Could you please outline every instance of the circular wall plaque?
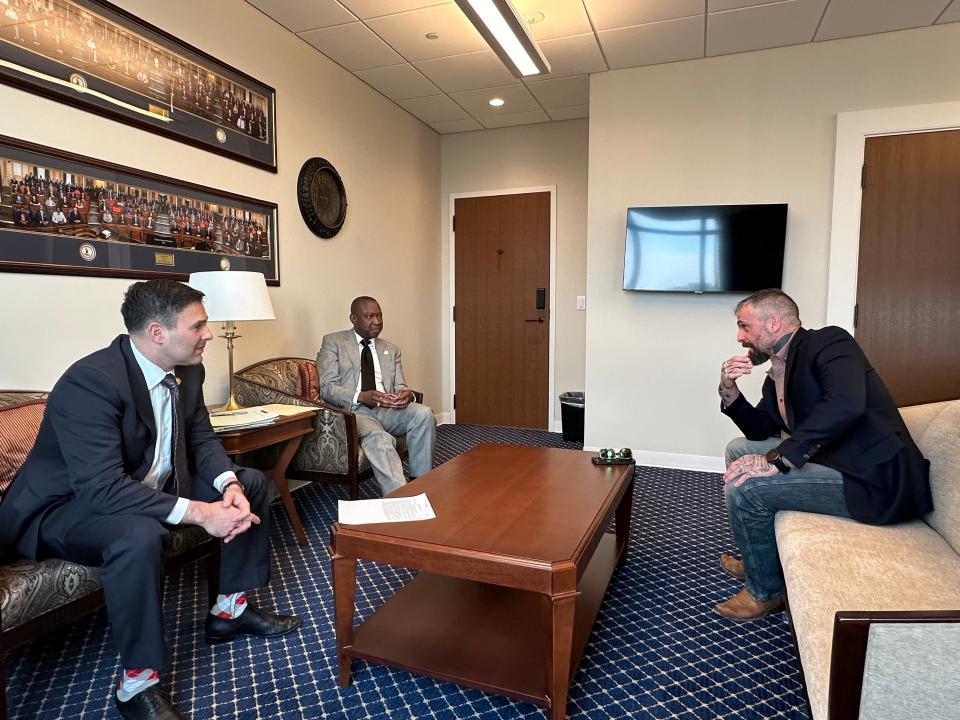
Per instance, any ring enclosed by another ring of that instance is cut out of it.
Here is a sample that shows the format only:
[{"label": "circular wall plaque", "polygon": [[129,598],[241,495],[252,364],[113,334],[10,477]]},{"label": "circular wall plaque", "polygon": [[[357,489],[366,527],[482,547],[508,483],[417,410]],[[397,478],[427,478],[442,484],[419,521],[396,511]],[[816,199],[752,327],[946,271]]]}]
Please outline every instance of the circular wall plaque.
[{"label": "circular wall plaque", "polygon": [[347,204],[345,189],[342,180],[334,167],[326,159],[315,157],[305,162],[299,174],[297,186],[297,198],[300,210],[305,223],[314,234],[323,238],[330,238],[336,235],[342,227],[345,219]]}]

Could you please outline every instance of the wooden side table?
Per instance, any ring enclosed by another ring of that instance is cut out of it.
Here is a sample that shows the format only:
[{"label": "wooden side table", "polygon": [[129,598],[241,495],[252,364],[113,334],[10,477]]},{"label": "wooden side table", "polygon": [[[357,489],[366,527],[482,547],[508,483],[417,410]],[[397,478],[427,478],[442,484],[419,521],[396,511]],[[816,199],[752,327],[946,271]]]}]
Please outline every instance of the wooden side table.
[{"label": "wooden side table", "polygon": [[314,430],[316,423],[316,411],[310,410],[303,413],[289,416],[282,416],[269,425],[218,433],[227,454],[232,457],[274,445],[282,445],[280,456],[272,469],[262,469],[266,476],[274,483],[290,520],[299,543],[307,546],[308,541],[300,518],[292,499],[286,475],[287,468],[298,448],[301,438]]}]

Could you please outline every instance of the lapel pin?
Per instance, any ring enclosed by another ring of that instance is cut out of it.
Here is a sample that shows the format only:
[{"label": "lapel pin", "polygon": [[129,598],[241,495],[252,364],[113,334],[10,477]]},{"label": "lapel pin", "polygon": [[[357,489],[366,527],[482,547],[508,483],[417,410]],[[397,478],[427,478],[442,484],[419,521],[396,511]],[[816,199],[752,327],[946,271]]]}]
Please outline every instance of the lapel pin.
[{"label": "lapel pin", "polygon": [[182,383],[181,378],[175,376],[175,380],[177,385],[179,386]]}]

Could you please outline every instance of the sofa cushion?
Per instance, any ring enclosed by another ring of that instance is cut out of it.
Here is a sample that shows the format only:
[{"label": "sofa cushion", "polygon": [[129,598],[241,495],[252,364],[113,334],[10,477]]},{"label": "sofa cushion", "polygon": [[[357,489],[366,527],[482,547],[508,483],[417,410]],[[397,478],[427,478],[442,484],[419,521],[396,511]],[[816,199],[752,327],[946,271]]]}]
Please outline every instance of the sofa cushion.
[{"label": "sofa cushion", "polygon": [[923,518],[951,545],[955,552],[960,553],[960,465],[956,462],[960,454],[960,400],[901,408],[900,412],[918,447],[931,464],[930,479],[934,510]]},{"label": "sofa cushion", "polygon": [[[40,561],[19,559],[11,563],[0,566],[0,615],[4,632],[12,628],[102,588],[99,570],[59,559],[47,559]],[[183,526],[172,530],[165,538],[164,543],[167,557],[175,556],[201,543],[211,537],[199,526]]]},{"label": "sofa cushion", "polygon": [[797,512],[780,512],[776,518],[777,546],[788,590],[791,615],[809,695],[813,720],[826,720],[834,616],[837,611],[948,610],[960,607],[960,558],[943,538],[922,520],[891,526],[870,526],[846,519]]},{"label": "sofa cushion", "polygon": [[315,362],[311,361],[305,361],[299,364],[299,377],[300,385],[297,395],[302,398],[315,402],[320,402],[319,378]]},{"label": "sofa cushion", "polygon": [[5,492],[17,471],[23,463],[35,441],[46,403],[42,398],[16,404],[0,407],[0,496]]}]

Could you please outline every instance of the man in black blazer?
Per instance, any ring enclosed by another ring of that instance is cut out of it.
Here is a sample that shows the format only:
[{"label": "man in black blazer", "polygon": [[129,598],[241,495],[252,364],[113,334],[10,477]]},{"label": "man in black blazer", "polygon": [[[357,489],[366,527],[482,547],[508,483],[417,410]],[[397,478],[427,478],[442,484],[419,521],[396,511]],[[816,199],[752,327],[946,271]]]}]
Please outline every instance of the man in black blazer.
[{"label": "man in black blazer", "polygon": [[[839,327],[803,330],[796,303],[779,289],[759,291],[739,302],[736,311],[739,341],[749,355],[732,357],[722,363],[720,383],[721,411],[733,420],[746,437],[734,440],[726,448],[725,498],[732,529],[744,559],[721,556],[721,568],[746,582],[739,594],[715,607],[720,615],[736,620],[756,619],[783,608],[784,585],[777,554],[773,520],[778,510],[795,510],[847,517],[870,524],[888,524],[915,518],[932,510],[928,462],[923,458],[903,422],[891,395],[851,335]],[[735,381],[769,358],[771,363],[758,405],[748,404]]]},{"label": "man in black blazer", "polygon": [[52,389],[34,447],[0,504],[0,547],[36,559],[54,557],[100,568],[113,635],[124,669],[115,702],[123,718],[162,720],[181,718],[157,683],[157,673],[170,667],[170,651],[164,634],[162,610],[164,540],[172,524],[195,524],[224,541],[218,599],[205,621],[207,643],[223,643],[239,635],[276,636],[299,627],[299,618],[262,612],[246,601],[246,591],[269,581],[268,483],[262,472],[234,467],[211,427],[202,392],[204,347],[212,338],[199,291],[169,279],[134,283],[126,293],[121,310],[129,335],[119,335],[111,345],[74,363]]}]

